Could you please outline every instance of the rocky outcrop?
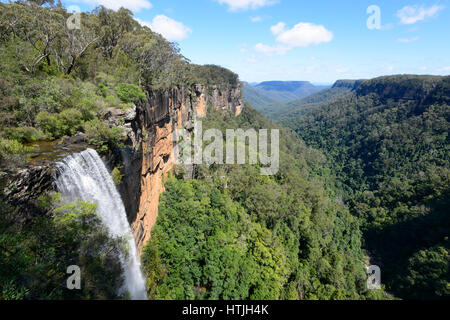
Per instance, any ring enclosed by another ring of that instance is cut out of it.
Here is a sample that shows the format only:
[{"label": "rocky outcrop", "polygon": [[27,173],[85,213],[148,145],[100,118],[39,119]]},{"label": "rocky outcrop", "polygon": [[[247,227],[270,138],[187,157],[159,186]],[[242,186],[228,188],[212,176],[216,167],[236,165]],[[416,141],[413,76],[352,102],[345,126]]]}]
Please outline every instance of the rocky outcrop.
[{"label": "rocky outcrop", "polygon": [[159,92],[147,92],[147,101],[136,107],[134,119],[130,121],[130,116],[125,122],[125,126],[129,127],[127,148],[121,150],[115,162],[120,161],[123,166],[124,179],[119,187],[139,251],[141,251],[144,245],[149,238],[158,214],[159,196],[164,190],[163,179],[174,166],[174,160],[172,135],[175,129],[193,130],[193,122],[196,118],[205,116],[208,109],[213,108],[238,115],[242,112],[241,88],[224,88],[213,86],[196,85],[191,89],[177,88]]},{"label": "rocky outcrop", "polygon": [[3,190],[3,195],[5,200],[14,210],[16,222],[25,223],[39,215],[45,214],[45,210],[38,205],[38,201],[39,197],[46,194],[51,191],[55,191],[55,187],[53,182],[56,171],[54,165],[50,163],[44,166],[32,165],[19,170],[13,174],[9,175],[9,179],[5,180],[5,186]]},{"label": "rocky outcrop", "polygon": [[43,141],[34,143],[34,149],[29,155],[29,162],[19,165],[14,169],[1,168],[0,175],[0,179],[1,193],[6,204],[10,205],[14,212],[15,220],[21,223],[26,223],[37,216],[46,214],[46,209],[39,206],[39,198],[44,195],[57,191],[54,182],[57,175],[56,163],[68,155],[85,150],[88,146],[88,139],[86,135],[82,133],[78,133],[70,137],[66,137],[63,141]]}]

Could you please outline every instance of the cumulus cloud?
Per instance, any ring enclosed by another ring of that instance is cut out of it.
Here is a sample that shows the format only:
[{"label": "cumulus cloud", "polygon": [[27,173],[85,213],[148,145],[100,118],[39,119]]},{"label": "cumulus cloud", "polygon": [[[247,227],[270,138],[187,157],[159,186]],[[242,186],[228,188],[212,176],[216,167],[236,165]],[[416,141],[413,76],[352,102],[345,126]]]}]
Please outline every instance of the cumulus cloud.
[{"label": "cumulus cloud", "polygon": [[135,12],[137,12],[143,9],[151,9],[153,6],[151,2],[147,0],[129,0],[125,1],[121,0],[79,0],[82,2],[92,5],[96,6],[98,5],[102,5],[107,8],[115,10],[121,9],[119,8],[123,7],[129,9]]},{"label": "cumulus cloud", "polygon": [[270,29],[272,33],[272,34],[277,35],[284,31],[286,24],[282,22],[279,22],[278,24],[271,27]]},{"label": "cumulus cloud", "polygon": [[156,15],[151,23],[137,19],[137,20],[141,25],[149,27],[153,31],[160,34],[168,40],[173,41],[179,41],[184,39],[188,37],[192,33],[191,29],[180,22],[178,22],[164,15]]},{"label": "cumulus cloud", "polygon": [[397,39],[398,42],[403,43],[409,43],[417,41],[421,38],[419,37],[413,37],[411,38],[401,38]]},{"label": "cumulus cloud", "polygon": [[269,6],[274,4],[278,2],[278,0],[217,0],[220,4],[224,4],[228,6],[231,11],[246,10],[253,9],[257,9],[265,6]]},{"label": "cumulus cloud", "polygon": [[397,12],[397,16],[400,20],[400,24],[405,24],[407,25],[416,23],[420,21],[426,20],[426,19],[435,17],[440,11],[444,9],[444,6],[434,5],[430,7],[416,6],[406,6],[401,9]]},{"label": "cumulus cloud", "polygon": [[306,47],[310,45],[317,45],[317,44],[330,42],[333,38],[333,33],[325,28],[324,26],[301,22],[296,25],[291,29],[286,29],[286,25],[284,22],[280,22],[270,28],[272,34],[276,36],[276,40],[279,45],[270,46],[260,43],[255,46],[255,50],[256,50],[270,56],[275,55],[281,55],[285,54],[290,50],[297,47]]},{"label": "cumulus cloud", "polygon": [[291,47],[305,47],[313,44],[317,45],[317,44],[330,42],[333,38],[333,33],[325,28],[324,26],[312,24],[313,23],[299,23],[291,29],[285,30],[281,30],[277,37],[277,41],[282,44],[287,45]]}]

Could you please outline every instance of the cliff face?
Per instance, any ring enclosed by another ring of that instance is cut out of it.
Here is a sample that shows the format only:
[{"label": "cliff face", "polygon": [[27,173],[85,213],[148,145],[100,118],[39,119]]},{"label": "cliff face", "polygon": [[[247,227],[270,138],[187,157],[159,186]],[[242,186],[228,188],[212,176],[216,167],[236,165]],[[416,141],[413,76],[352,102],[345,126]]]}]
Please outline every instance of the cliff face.
[{"label": "cliff face", "polygon": [[197,85],[189,90],[181,88],[158,92],[147,92],[147,100],[144,104],[137,106],[135,118],[125,125],[129,127],[128,138],[128,148],[121,151],[120,157],[122,162],[125,176],[119,189],[122,195],[139,251],[141,251],[145,243],[149,239],[152,228],[155,224],[158,212],[159,197],[163,190],[163,179],[174,166],[174,160],[172,135],[174,130],[184,128],[188,130],[193,130],[193,122],[196,118],[205,116],[208,108],[214,108],[238,115],[242,112],[241,88],[221,88],[217,86],[209,86]]},{"label": "cliff face", "polygon": [[364,80],[337,80],[333,86],[331,87],[334,88],[346,88],[352,90],[356,90]]},{"label": "cliff face", "polygon": [[428,76],[406,75],[400,75],[396,76],[389,76],[372,79],[361,83],[356,90],[356,94],[359,96],[370,95],[368,94],[377,95],[380,99],[387,100],[391,99],[396,100],[413,100],[423,105],[449,103],[450,101],[448,98],[450,94],[449,90],[450,76],[443,77],[441,76]]}]

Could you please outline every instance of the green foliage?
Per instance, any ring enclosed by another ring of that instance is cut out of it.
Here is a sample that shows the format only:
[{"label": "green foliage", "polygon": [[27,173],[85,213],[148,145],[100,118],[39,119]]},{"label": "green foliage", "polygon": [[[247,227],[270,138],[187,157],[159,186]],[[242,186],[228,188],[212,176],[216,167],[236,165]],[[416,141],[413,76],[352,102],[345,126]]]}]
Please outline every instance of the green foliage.
[{"label": "green foliage", "polygon": [[196,84],[199,83],[206,85],[217,86],[230,86],[236,88],[240,86],[240,83],[238,79],[238,75],[227,69],[216,65],[189,65],[188,72],[190,76],[190,81]]},{"label": "green foliage", "polygon": [[[125,243],[121,238],[111,238],[96,213],[96,205],[80,201],[62,205],[54,202],[56,198],[42,199],[43,205],[53,204],[49,214],[33,219],[29,225],[22,225],[14,221],[9,209],[2,204],[0,211],[0,300],[37,299],[49,300],[72,299],[116,299],[121,298],[117,293],[123,284],[122,267],[118,257],[123,250]],[[66,270],[69,265],[78,265],[81,269],[81,290],[67,290],[66,285],[67,275]]]},{"label": "green foliage", "polygon": [[32,150],[32,148],[23,146],[21,143],[16,140],[4,139],[0,139],[0,166],[8,166],[11,164],[18,164],[26,159],[26,153]]},{"label": "green foliage", "polygon": [[70,136],[82,130],[83,120],[83,116],[82,112],[76,109],[66,109],[59,113],[54,114],[47,112],[40,112],[36,117],[36,122],[44,133],[49,137],[56,139],[65,136]]},{"label": "green foliage", "polygon": [[91,121],[90,121],[85,124],[85,131],[89,139],[89,143],[95,146],[99,152],[104,153],[117,148],[122,148],[124,140],[123,131],[122,127],[110,127],[106,122],[96,119]]},{"label": "green foliage", "polygon": [[38,140],[42,140],[46,138],[45,134],[43,133],[39,130],[33,127],[10,127],[5,129],[5,131],[4,135],[7,139],[16,140],[22,143],[26,143],[33,142]]},{"label": "green foliage", "polygon": [[143,92],[141,88],[136,85],[132,84],[122,83],[115,87],[118,97],[120,98],[122,102],[127,103],[137,103],[140,101],[145,99],[146,97],[145,93]]},{"label": "green foliage", "polygon": [[121,171],[123,167],[122,165],[118,165],[112,170],[111,175],[113,180],[116,185],[120,185],[124,176]]}]

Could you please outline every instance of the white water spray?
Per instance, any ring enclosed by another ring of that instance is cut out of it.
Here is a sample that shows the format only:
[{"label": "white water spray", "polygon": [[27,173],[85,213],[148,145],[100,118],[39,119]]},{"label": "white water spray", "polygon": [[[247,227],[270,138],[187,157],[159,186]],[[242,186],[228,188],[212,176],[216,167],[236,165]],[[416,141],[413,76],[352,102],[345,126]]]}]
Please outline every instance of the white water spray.
[{"label": "white water spray", "polygon": [[137,300],[142,300],[146,299],[145,286],[145,281],[140,268],[140,261],[137,252],[136,246],[127,217],[124,205],[121,198],[109,173],[96,151],[88,149],[80,153],[71,155],[62,160],[58,165],[59,175],[56,182],[57,187],[66,201],[74,201],[78,199],[98,204],[97,214],[101,217],[103,222],[107,227],[111,235],[116,236],[124,236],[128,240],[129,250],[129,257],[127,261],[121,256],[121,260],[124,270],[125,284],[125,288],[130,294],[132,299]]}]

